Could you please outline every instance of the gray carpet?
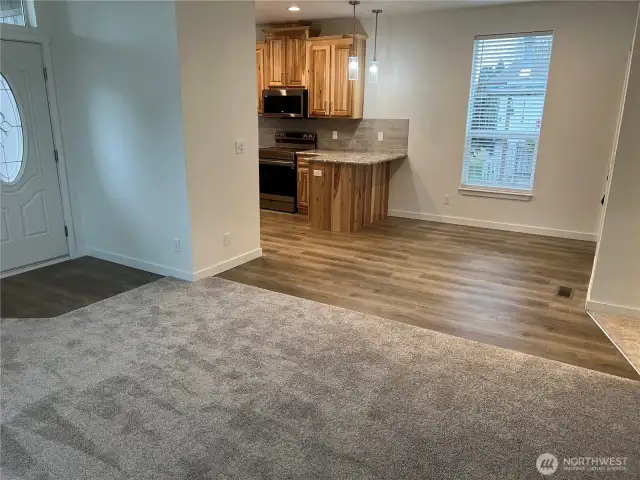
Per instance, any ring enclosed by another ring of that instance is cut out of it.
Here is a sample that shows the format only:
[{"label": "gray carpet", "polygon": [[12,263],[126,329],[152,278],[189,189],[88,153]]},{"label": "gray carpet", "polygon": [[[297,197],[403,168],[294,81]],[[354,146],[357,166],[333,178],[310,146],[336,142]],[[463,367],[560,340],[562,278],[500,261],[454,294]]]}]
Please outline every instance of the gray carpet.
[{"label": "gray carpet", "polygon": [[220,479],[403,478],[444,479],[541,478],[534,465],[538,456],[548,451],[559,457],[628,456],[626,473],[563,472],[560,467],[550,478],[637,478],[640,473],[640,383],[449,336],[220,279],[210,279],[192,284],[165,279],[54,319],[2,320],[2,479]]}]

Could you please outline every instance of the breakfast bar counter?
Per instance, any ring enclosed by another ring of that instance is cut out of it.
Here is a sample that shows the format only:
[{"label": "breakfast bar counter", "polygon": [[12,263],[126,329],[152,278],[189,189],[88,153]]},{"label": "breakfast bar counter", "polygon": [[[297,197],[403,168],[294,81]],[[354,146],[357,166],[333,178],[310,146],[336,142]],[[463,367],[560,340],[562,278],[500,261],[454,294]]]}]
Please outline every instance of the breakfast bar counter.
[{"label": "breakfast bar counter", "polygon": [[329,150],[309,150],[297,153],[301,161],[308,163],[309,175],[309,204],[308,209],[309,221],[312,228],[341,232],[355,232],[366,226],[383,219],[387,218],[391,161],[406,159],[406,153],[337,151]]}]

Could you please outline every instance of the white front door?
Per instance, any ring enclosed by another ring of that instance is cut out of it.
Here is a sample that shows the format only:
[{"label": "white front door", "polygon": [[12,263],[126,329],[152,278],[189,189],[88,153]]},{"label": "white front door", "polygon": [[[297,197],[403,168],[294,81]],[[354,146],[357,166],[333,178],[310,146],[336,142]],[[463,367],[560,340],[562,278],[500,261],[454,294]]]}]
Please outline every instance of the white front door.
[{"label": "white front door", "polygon": [[1,146],[0,169],[0,270],[3,272],[67,255],[68,251],[58,176],[40,44],[1,40],[0,49],[0,134]]}]

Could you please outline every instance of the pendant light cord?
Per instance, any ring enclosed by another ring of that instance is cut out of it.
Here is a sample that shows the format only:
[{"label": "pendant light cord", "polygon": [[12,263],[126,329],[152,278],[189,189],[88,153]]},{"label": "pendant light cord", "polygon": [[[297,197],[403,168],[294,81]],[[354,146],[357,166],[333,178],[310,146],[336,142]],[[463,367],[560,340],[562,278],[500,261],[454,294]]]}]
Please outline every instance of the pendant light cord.
[{"label": "pendant light cord", "polygon": [[355,46],[355,35],[356,27],[355,29],[356,11],[356,5],[357,5],[354,1],[353,6],[353,33],[352,38]]},{"label": "pendant light cord", "polygon": [[353,6],[353,21],[352,44],[352,48],[351,48],[353,56],[357,56],[356,32],[356,6],[361,2],[357,0],[349,0],[349,4]]},{"label": "pendant light cord", "polygon": [[377,49],[377,36],[378,22],[378,18],[379,12],[376,12],[375,28],[374,45],[374,51],[373,60],[376,61]]},{"label": "pendant light cord", "polygon": [[353,6],[353,28],[352,43],[353,55],[357,57],[357,52],[356,48],[357,48],[356,44],[355,35],[355,30],[356,10],[356,5],[357,5],[354,1]]}]

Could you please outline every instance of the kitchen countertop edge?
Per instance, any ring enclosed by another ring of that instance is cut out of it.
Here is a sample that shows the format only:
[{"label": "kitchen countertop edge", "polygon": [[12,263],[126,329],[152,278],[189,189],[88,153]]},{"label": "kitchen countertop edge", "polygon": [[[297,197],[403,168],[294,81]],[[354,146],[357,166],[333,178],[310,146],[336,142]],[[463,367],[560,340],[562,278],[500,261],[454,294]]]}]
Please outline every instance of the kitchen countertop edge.
[{"label": "kitchen countertop edge", "polygon": [[307,150],[296,152],[299,155],[308,156],[307,162],[314,163],[349,164],[369,165],[403,159],[407,157],[407,152],[398,153],[390,152],[364,152],[352,151],[330,150]]}]

